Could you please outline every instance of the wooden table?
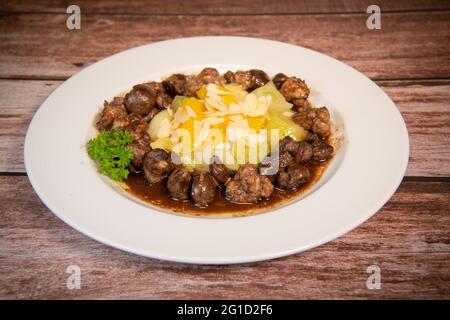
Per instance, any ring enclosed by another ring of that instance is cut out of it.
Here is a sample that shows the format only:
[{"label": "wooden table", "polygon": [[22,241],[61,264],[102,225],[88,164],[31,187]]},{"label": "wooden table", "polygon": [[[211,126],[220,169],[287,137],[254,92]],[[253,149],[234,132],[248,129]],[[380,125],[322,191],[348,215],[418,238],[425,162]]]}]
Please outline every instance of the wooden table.
[{"label": "wooden table", "polygon": [[[450,1],[375,1],[381,8],[381,30],[368,30],[366,9],[373,1],[340,0],[310,1],[279,0],[267,1],[220,0],[216,1],[137,1],[130,3],[120,0],[77,2],[81,8],[81,30],[66,29],[66,9],[73,1],[1,1],[0,9],[0,298],[66,299],[91,298],[149,298],[164,299],[187,298],[284,298],[288,299],[319,298],[450,298]],[[321,51],[345,62],[369,76],[395,101],[407,124],[411,146],[410,161],[404,180],[391,200],[371,219],[345,236],[307,252],[266,262],[227,266],[197,266],[147,259],[108,247],[90,239],[69,227],[53,215],[38,198],[29,183],[23,163],[24,134],[35,111],[46,97],[66,79],[86,66],[124,49],[160,40],[190,36],[219,34],[250,36],[279,40]],[[66,268],[77,264],[81,269],[81,290],[68,290]],[[381,269],[381,290],[369,290],[366,286],[369,265],[378,265]]]}]

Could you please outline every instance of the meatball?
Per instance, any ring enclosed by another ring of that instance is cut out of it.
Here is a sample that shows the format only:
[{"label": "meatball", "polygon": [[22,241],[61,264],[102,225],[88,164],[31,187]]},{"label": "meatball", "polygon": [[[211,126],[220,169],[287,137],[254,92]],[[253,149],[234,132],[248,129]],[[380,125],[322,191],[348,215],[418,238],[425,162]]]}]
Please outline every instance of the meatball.
[{"label": "meatball", "polygon": [[314,110],[316,110],[316,118],[313,120],[311,130],[319,136],[321,137],[325,137],[329,136],[331,132],[330,119],[330,115],[328,110],[326,107],[322,107]]},{"label": "meatball", "polygon": [[245,71],[239,70],[234,73],[235,83],[236,83],[243,87],[244,90],[250,90],[252,86],[252,75],[249,71]]},{"label": "meatball", "polygon": [[320,108],[299,108],[297,113],[294,114],[292,118],[294,122],[301,126],[306,130],[310,130],[314,133],[320,137],[325,137],[329,136],[331,132],[330,117],[329,111],[325,106]]},{"label": "meatball", "polygon": [[138,140],[147,132],[148,128],[148,124],[146,120],[141,116],[137,114],[129,114],[124,117],[119,118],[114,121],[111,129],[120,128],[127,131],[132,135],[134,140]]},{"label": "meatball", "polygon": [[152,81],[144,84],[156,99],[156,101],[155,106],[159,108],[160,109],[166,109],[170,107],[172,103],[173,98],[167,93],[165,88],[162,82],[158,82]]},{"label": "meatball", "polygon": [[295,157],[295,161],[299,163],[303,163],[308,162],[310,161],[313,155],[313,148],[311,144],[307,142],[303,141],[302,141],[298,143],[298,146],[296,151],[294,155]]},{"label": "meatball", "polygon": [[[205,68],[197,75],[193,75],[187,76],[180,74],[174,74],[162,82],[167,94],[171,97],[173,97],[176,95],[195,96],[196,92],[204,85],[211,83],[213,83],[217,85],[221,85],[225,83],[224,79],[215,68]],[[161,104],[157,102],[159,106],[166,108],[163,102],[168,102],[169,100],[163,96],[160,96]]]},{"label": "meatball", "polygon": [[185,91],[186,81],[186,76],[181,74],[174,74],[162,82],[163,85],[167,93],[173,97],[177,95],[183,95]]},{"label": "meatball", "polygon": [[317,114],[317,118],[325,122],[329,122],[330,120],[330,114],[327,108],[325,107],[321,107],[316,109]]},{"label": "meatball", "polygon": [[154,90],[150,86],[146,84],[141,84],[133,87],[133,88],[130,92],[126,94],[125,99],[125,105],[127,109],[130,113],[134,113],[143,116],[147,115],[156,103],[156,94]]},{"label": "meatball", "polygon": [[224,164],[218,163],[210,163],[209,168],[210,172],[219,184],[224,185],[225,185],[228,180],[230,179],[230,175],[228,170]]},{"label": "meatball", "polygon": [[171,107],[173,99],[171,96],[166,93],[161,93],[157,96],[156,100],[156,104],[159,109],[166,109],[170,107]]},{"label": "meatball", "polygon": [[293,164],[288,166],[287,170],[279,173],[277,180],[277,185],[284,189],[290,189],[295,190],[303,184],[309,181],[310,177],[310,173],[309,169],[305,166],[300,164]]},{"label": "meatball", "polygon": [[179,200],[185,200],[189,199],[189,192],[191,180],[191,175],[189,171],[183,166],[179,166],[171,172],[168,178],[167,183],[167,188],[170,194],[174,199]]},{"label": "meatball", "polygon": [[274,189],[273,185],[267,177],[258,174],[256,167],[250,164],[246,164],[238,170],[233,178],[226,186],[225,194],[227,199],[233,202],[240,203],[255,203],[262,197],[266,198],[270,196]]},{"label": "meatball", "polygon": [[149,136],[146,132],[140,139],[136,140],[126,146],[133,151],[133,158],[132,163],[133,169],[138,170],[142,169],[142,165],[145,154],[151,150],[150,143],[150,138]]},{"label": "meatball", "polygon": [[298,78],[294,77],[290,77],[283,83],[280,89],[280,91],[285,98],[288,102],[292,102],[293,100],[303,98],[303,99],[307,99],[309,95],[309,89],[304,81]]},{"label": "meatball", "polygon": [[235,76],[234,72],[230,71],[228,71],[224,74],[224,78],[227,84],[228,83],[234,83],[235,81]]},{"label": "meatball", "polygon": [[279,153],[281,154],[286,151],[289,152],[294,155],[297,151],[298,146],[299,142],[295,141],[292,137],[288,136],[285,136],[279,143]]},{"label": "meatball", "polygon": [[255,89],[264,85],[270,81],[269,77],[268,76],[264,71],[257,69],[251,69],[250,72],[252,76],[252,89]]},{"label": "meatball", "polygon": [[105,101],[103,110],[99,119],[96,126],[99,131],[105,130],[109,130],[113,124],[115,120],[127,116],[127,111],[124,105],[124,99],[120,97],[115,97],[112,102],[109,103]]},{"label": "meatball", "polygon": [[272,184],[275,184],[278,171],[278,169],[274,167],[272,162],[267,162],[265,163],[261,162],[258,167],[258,170],[259,174],[268,178]]},{"label": "meatball", "polygon": [[312,126],[313,123],[317,116],[317,109],[315,108],[302,108],[297,110],[299,111],[292,116],[292,120],[302,127],[306,130],[311,130]]},{"label": "meatball", "polygon": [[329,123],[317,118],[313,121],[312,127],[312,131],[318,135],[318,136],[325,137],[329,136],[331,132],[331,128]]},{"label": "meatball", "polygon": [[160,82],[151,81],[144,84],[156,95],[159,95],[163,93],[165,93],[165,89],[163,84]]},{"label": "meatball", "polygon": [[292,163],[294,162],[294,158],[290,152],[285,151],[279,155],[279,171],[284,171],[286,167],[287,167]]},{"label": "meatball", "polygon": [[123,106],[124,104],[124,98],[122,97],[114,97],[112,101],[108,104],[110,105],[119,106]]},{"label": "meatball", "polygon": [[280,154],[282,152],[287,151],[287,146],[288,144],[293,142],[295,140],[292,138],[293,137],[287,136],[285,137],[279,141],[279,150]]},{"label": "meatball", "polygon": [[144,120],[148,123],[153,119],[156,114],[160,112],[160,109],[156,107],[153,107],[149,113],[144,117]]},{"label": "meatball", "polygon": [[266,84],[270,79],[264,71],[257,69],[251,69],[253,70],[245,71],[239,70],[235,72],[234,77],[235,82],[243,87],[244,90],[250,91]]},{"label": "meatball", "polygon": [[313,160],[320,162],[326,161],[327,160],[333,155],[334,149],[333,147],[327,144],[323,143],[321,144],[316,144],[313,148]]},{"label": "meatball", "polygon": [[292,102],[297,110],[305,108],[312,108],[311,104],[310,103],[307,99],[303,98],[298,98],[300,99],[294,99]]},{"label": "meatball", "polygon": [[174,169],[174,165],[171,160],[170,154],[168,154],[165,150],[161,149],[153,149],[146,154],[143,161],[143,165],[145,176],[147,180],[150,184],[158,183],[164,180]]},{"label": "meatball", "polygon": [[276,176],[276,180],[275,183],[278,187],[286,189],[289,183],[290,177],[288,173],[286,172],[281,172]]},{"label": "meatball", "polygon": [[266,175],[270,179],[272,183],[275,183],[277,179],[277,173],[279,177],[279,175],[286,171],[287,168],[298,163],[306,162],[310,161],[313,155],[313,148],[311,144],[307,142],[298,142],[289,137],[286,137],[280,141],[279,156],[273,155],[273,156],[264,158],[259,166],[259,170],[260,174]]},{"label": "meatball", "polygon": [[191,196],[194,203],[198,206],[204,207],[210,204],[214,201],[216,194],[216,185],[212,176],[209,172],[203,172],[195,171],[193,175],[193,180],[191,190]]},{"label": "meatball", "polygon": [[197,91],[203,86],[203,83],[200,81],[198,76],[191,75],[186,78],[186,82],[185,89],[183,94],[186,96],[195,96]]},{"label": "meatball", "polygon": [[308,131],[307,130],[306,138],[305,136],[305,141],[310,143],[310,144],[314,145],[320,142],[321,140],[319,136],[318,138],[318,135],[312,132]]},{"label": "meatball", "polygon": [[213,68],[207,67],[209,68],[205,68],[198,74],[197,78],[201,84],[205,85],[211,83],[218,85],[223,85],[225,81],[224,80],[224,79],[215,68]]},{"label": "meatball", "polygon": [[295,162],[306,162],[310,161],[313,155],[313,147],[310,142],[304,141],[296,141],[288,136],[284,138],[279,142],[279,152],[282,154],[286,152],[290,153],[295,159]]},{"label": "meatball", "polygon": [[277,89],[280,89],[282,85],[288,78],[289,77],[282,73],[279,73],[275,75],[272,80],[274,84]]}]

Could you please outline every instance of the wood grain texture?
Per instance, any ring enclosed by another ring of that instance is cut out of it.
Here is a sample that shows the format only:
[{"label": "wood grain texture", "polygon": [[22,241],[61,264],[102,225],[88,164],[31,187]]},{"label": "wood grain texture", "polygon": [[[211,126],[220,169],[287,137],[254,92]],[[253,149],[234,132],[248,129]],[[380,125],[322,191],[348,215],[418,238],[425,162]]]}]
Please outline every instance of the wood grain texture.
[{"label": "wood grain texture", "polygon": [[382,15],[382,30],[368,30],[366,26],[367,14],[334,15],[222,16],[189,16],[185,15],[165,16],[113,15],[83,15],[81,30],[70,31],[66,29],[66,14],[22,14],[4,15],[0,21],[0,77],[17,78],[28,78],[63,79],[80,70],[80,66],[88,65],[112,54],[132,47],[156,41],[181,37],[207,35],[232,35],[249,36],[273,39],[300,45],[326,53],[355,67],[369,76],[378,79],[450,77],[450,11],[440,12],[388,13]]},{"label": "wood grain texture", "polygon": [[[0,299],[34,298],[65,299],[99,298],[208,299],[310,299],[314,298],[399,299],[450,299],[450,0],[377,0],[382,12],[382,30],[369,31],[366,26],[368,0],[259,0],[251,1],[229,0],[193,0],[77,1],[82,11],[82,31],[68,31],[65,26],[67,15],[64,10],[74,2],[67,0],[18,0],[0,2]],[[333,56],[353,66],[377,81],[398,106],[408,127],[411,147],[410,161],[404,181],[389,202],[373,217],[351,232],[331,242],[304,253],[265,262],[227,266],[195,266],[142,258],[101,244],[84,236],[55,217],[37,197],[23,172],[23,142],[26,129],[36,109],[61,82],[84,67],[112,54],[135,46],[178,37],[219,34],[261,37],[305,46]],[[381,267],[382,290],[366,289],[367,267],[374,264]],[[82,273],[81,290],[67,290],[68,265],[79,265]]]},{"label": "wood grain texture", "polygon": [[[409,132],[411,149],[409,166],[406,174],[410,176],[450,176],[450,80],[441,80],[439,81],[380,81],[379,85],[383,88],[398,106],[406,122]],[[37,108],[54,89],[62,83],[60,81],[0,80],[0,172],[24,172],[23,157],[23,145],[25,133],[29,123]],[[16,94],[19,92],[25,92],[28,94]]]},{"label": "wood grain texture", "polygon": [[410,140],[410,157],[406,175],[415,176],[450,176],[450,81],[382,81],[378,83],[383,89],[393,100],[399,108],[407,126]]},{"label": "wood grain texture", "polygon": [[24,172],[23,149],[26,131],[36,110],[45,99],[56,87],[60,85],[60,82],[50,81],[36,81],[0,80],[0,172]]},{"label": "wood grain texture", "polygon": [[[367,7],[375,2],[368,0],[253,0],[249,1],[235,0],[211,0],[207,1],[199,0],[182,1],[178,0],[146,0],[124,1],[120,0],[98,1],[79,0],[75,3],[81,7],[82,13],[125,14],[273,14],[294,13],[298,14],[313,13],[335,13],[366,12]],[[42,1],[28,0],[21,0],[17,1],[3,1],[0,5],[0,12],[42,12],[65,13],[68,6],[75,2],[68,0],[46,0]],[[399,1],[379,0],[375,3],[381,8],[382,12],[450,9],[450,2],[439,0],[401,0]]]},{"label": "wood grain texture", "polygon": [[[75,298],[151,298],[164,299],[187,298],[204,299],[227,298],[269,299],[324,298],[448,298],[450,294],[450,235],[448,231],[450,224],[450,182],[429,182],[405,181],[387,205],[368,221],[348,234],[308,252],[266,262],[227,266],[195,266],[160,261],[140,257],[111,248],[94,241],[67,226],[47,210],[34,193],[26,176],[3,177],[0,183],[0,298]],[[79,265],[82,273],[82,290],[67,290],[65,284],[68,276],[65,272],[68,265]],[[367,267],[374,264],[381,268],[382,290],[366,290]]]}]

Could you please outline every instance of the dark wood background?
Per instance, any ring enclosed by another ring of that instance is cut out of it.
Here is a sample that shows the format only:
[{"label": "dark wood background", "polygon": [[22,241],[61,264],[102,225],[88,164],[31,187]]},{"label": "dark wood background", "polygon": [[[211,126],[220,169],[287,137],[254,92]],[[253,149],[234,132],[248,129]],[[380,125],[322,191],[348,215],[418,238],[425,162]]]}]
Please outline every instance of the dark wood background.
[{"label": "dark wood background", "polygon": [[[42,0],[0,2],[0,298],[64,299],[97,298],[150,298],[163,299],[186,298],[284,298],[288,299],[309,298],[395,298],[450,298],[450,1],[375,1],[381,7],[381,30],[368,30],[366,9],[373,1],[342,0],[334,1],[257,0],[177,1],[77,1],[81,8],[81,30],[69,31],[66,27],[66,8],[74,1]],[[47,209],[32,190],[23,165],[23,146],[25,131],[35,111],[47,96],[66,79],[86,66],[124,49],[161,40],[198,35],[243,35],[279,40],[314,49],[337,58],[360,70],[380,85],[396,103],[407,124],[411,145],[410,162],[403,182],[391,200],[371,219],[345,236],[307,252],[271,261],[231,266],[208,266],[179,264],[143,258],[108,247],[89,239],[63,223]],[[66,289],[66,267],[77,264],[81,269],[81,290]],[[375,264],[381,268],[382,286],[380,290],[367,290],[367,267]]]}]

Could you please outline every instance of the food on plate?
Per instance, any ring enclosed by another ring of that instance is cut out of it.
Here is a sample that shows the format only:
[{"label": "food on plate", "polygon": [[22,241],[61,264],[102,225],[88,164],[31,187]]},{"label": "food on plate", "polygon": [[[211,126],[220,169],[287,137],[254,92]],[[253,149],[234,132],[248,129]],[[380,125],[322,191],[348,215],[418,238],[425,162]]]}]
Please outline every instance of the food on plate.
[{"label": "food on plate", "polygon": [[197,214],[250,212],[280,204],[287,199],[295,197],[318,180],[335,152],[331,140],[333,128],[327,107],[316,108],[308,101],[310,90],[305,81],[295,76],[290,76],[280,73],[271,78],[266,72],[257,69],[228,71],[222,75],[216,69],[207,67],[196,75],[172,74],[160,82],[152,81],[135,85],[128,93],[105,102],[96,122],[99,135],[88,142],[88,153],[96,162],[100,171],[114,180],[123,182],[129,192],[154,205],[174,211]]},{"label": "food on plate", "polygon": [[99,172],[107,175],[114,180],[121,180],[127,178],[128,174],[128,167],[133,159],[133,150],[127,147],[134,141],[132,135],[126,131],[118,129],[114,129],[110,131],[103,131],[95,138],[88,142],[88,153],[91,158],[94,159],[98,166]]}]

